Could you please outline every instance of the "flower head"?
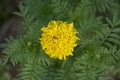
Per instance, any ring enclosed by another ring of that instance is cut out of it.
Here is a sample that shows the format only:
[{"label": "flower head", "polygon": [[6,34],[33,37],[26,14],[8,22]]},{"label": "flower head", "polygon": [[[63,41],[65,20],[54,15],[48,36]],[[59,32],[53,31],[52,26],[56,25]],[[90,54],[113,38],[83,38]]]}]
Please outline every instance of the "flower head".
[{"label": "flower head", "polygon": [[52,20],[54,21],[50,21],[48,25],[46,26],[48,27],[44,27],[40,29],[43,31],[41,38],[39,38],[40,40],[40,44],[41,42],[42,47],[46,54],[50,56],[52,58],[57,58],[61,60],[66,60],[66,57],[70,55],[73,55],[73,53],[72,53],[74,49],[75,46],[76,48],[77,44],[76,42],[79,38],[75,35],[78,33],[74,27],[73,23],[68,24],[67,22],[59,21],[60,20],[56,21]]}]

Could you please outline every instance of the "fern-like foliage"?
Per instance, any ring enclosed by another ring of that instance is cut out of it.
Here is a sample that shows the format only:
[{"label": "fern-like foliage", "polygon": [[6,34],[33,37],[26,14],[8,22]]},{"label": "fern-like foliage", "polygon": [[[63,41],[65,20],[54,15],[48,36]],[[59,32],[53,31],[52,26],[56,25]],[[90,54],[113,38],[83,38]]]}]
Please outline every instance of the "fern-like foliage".
[{"label": "fern-like foliage", "polygon": [[[6,55],[3,56],[4,65],[5,64],[8,62],[9,59],[11,61],[13,65],[20,63],[18,62],[23,62],[24,56],[23,54],[25,53],[20,49],[24,48],[21,46],[22,42],[23,41],[18,40],[14,40],[11,36],[10,39],[6,39],[7,43],[3,43],[8,46],[6,46],[7,48],[2,52]],[[17,53],[19,54],[16,54]]]},{"label": "fern-like foliage", "polygon": [[[89,17],[93,17],[94,15],[93,14],[95,13],[95,9],[92,5],[94,4],[90,1],[88,0],[81,0],[80,2],[76,4],[77,5],[73,8],[74,9],[69,12],[69,16],[70,20],[77,22],[78,21],[79,22],[80,20],[80,22],[87,18],[89,15]],[[91,12],[92,10],[92,14]]]},{"label": "fern-like foliage", "polygon": [[113,20],[114,21],[110,21],[107,17],[106,20],[109,25],[107,26],[102,27],[100,31],[96,31],[97,35],[96,35],[99,40],[101,41],[100,44],[101,45],[103,45],[110,48],[111,47],[115,46],[119,46],[120,44],[120,34],[119,36],[120,31],[120,27],[118,25],[120,24],[120,20],[118,20],[114,15]]},{"label": "fern-like foliage", "polygon": [[106,12],[111,9],[112,5],[113,7],[114,1],[112,0],[95,0],[96,9],[101,12]]},{"label": "fern-like foliage", "polygon": [[21,73],[18,75],[19,79],[20,80],[40,80],[40,75],[43,74],[44,70],[43,66],[42,68],[41,65],[37,64],[29,63],[30,64],[25,64],[22,66],[24,67],[19,70]]},{"label": "fern-like foliage", "polygon": [[120,60],[120,50],[117,50],[116,47],[114,47],[110,49],[104,48],[100,48],[96,49],[95,54],[96,52],[96,58],[97,56],[100,60],[99,64],[100,63],[111,64],[115,64],[119,62],[116,62]]},{"label": "fern-like foliage", "polygon": [[[119,0],[66,0],[24,0],[26,1],[21,1],[21,2],[18,6],[20,10],[20,12],[16,12],[14,13],[22,17],[22,30],[20,35],[15,39],[11,37],[7,39],[6,38],[6,43],[1,44],[0,46],[4,47],[3,54],[4,52],[3,60],[5,65],[9,60],[13,65],[21,64],[20,65],[20,67],[18,75],[18,79],[21,80],[114,80],[112,76],[109,76],[110,71],[115,70],[114,73],[120,72],[119,66],[120,58],[120,19],[119,15],[120,11],[120,5]],[[50,58],[49,56],[45,54],[40,43],[39,38],[40,38],[42,33],[40,29],[44,26],[48,25],[46,24],[51,20],[61,20],[69,22],[73,22],[76,29],[79,33],[78,35],[80,39],[81,40],[77,41],[78,46],[74,48],[73,55],[74,56],[68,56],[66,60],[64,61]],[[114,67],[115,69],[112,68]]]},{"label": "fern-like foliage", "polygon": [[[105,73],[111,68],[109,66],[105,65],[100,65],[97,61],[96,59],[96,62],[95,59],[92,59],[91,58],[88,54],[84,54],[86,55],[82,55],[82,56],[77,58],[76,62],[74,63],[74,67],[76,72],[74,73],[76,73],[75,76],[79,78],[76,80],[89,80],[87,79],[92,80],[96,80],[96,79],[100,80],[100,78],[108,80],[110,80],[106,78],[103,76],[107,74]],[[92,57],[95,58],[95,56]],[[93,62],[92,60],[93,60],[95,61]]]},{"label": "fern-like foliage", "polygon": [[[85,50],[84,52],[78,52],[83,55],[80,55],[79,58],[78,56],[74,62],[72,70],[73,68],[75,72],[74,72],[76,77],[79,78],[76,80],[96,80],[96,79],[100,80],[104,79],[102,80],[106,79],[104,80],[110,80],[108,79],[112,80],[112,77],[110,76],[105,77],[105,75],[106,75],[110,74],[106,72],[112,71],[111,70],[114,64],[118,64],[118,62],[120,59],[120,50],[117,50],[116,47],[114,47],[110,49],[104,48],[106,47],[100,47],[102,48],[98,47],[98,48],[93,45],[89,45],[91,44],[87,45],[89,49],[89,51],[87,48],[88,51]],[[93,47],[94,48],[96,48],[95,52],[94,50]]]},{"label": "fern-like foliage", "polygon": [[[69,13],[72,9],[72,7],[73,9],[72,4],[69,3],[69,0],[68,1],[64,0],[52,0],[52,5],[51,6],[53,7],[53,11],[52,9],[54,15],[58,17],[55,18],[59,19],[63,18],[63,19],[67,18]],[[58,15],[60,16],[57,16]]]}]

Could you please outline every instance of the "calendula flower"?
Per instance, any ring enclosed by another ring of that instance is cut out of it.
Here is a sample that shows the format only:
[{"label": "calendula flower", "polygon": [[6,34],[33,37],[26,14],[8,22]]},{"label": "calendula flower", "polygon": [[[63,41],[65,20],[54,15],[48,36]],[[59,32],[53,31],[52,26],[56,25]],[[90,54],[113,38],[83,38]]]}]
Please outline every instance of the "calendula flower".
[{"label": "calendula flower", "polygon": [[73,55],[74,47],[78,46],[77,45],[76,41],[79,39],[76,35],[78,33],[74,27],[73,23],[70,23],[70,24],[66,22],[61,21],[57,20],[59,21],[53,21],[55,20],[51,21],[50,21],[48,25],[46,26],[48,27],[44,27],[40,29],[43,31],[41,38],[39,38],[40,40],[40,44],[41,42],[42,47],[46,54],[50,56],[52,58],[57,58],[61,60],[66,60],[66,57],[70,55]]}]

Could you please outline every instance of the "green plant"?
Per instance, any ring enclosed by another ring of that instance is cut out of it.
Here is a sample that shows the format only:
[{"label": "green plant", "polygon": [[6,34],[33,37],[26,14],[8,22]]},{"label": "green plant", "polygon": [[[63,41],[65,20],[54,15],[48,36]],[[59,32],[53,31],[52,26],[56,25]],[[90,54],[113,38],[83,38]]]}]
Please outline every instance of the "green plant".
[{"label": "green plant", "polygon": [[[119,67],[120,67],[119,63],[120,59],[120,15],[119,17],[120,12],[119,7],[120,9],[120,1],[118,0],[64,0],[26,0],[21,2],[19,5],[20,12],[16,12],[14,13],[22,17],[23,21],[22,22],[22,31],[20,35],[15,39],[11,37],[5,41],[8,43],[4,43],[0,45],[2,46],[3,44],[5,48],[3,52],[4,54],[3,58],[4,62],[4,64],[6,64],[8,60],[12,62],[13,65],[20,64],[20,68],[19,72],[18,77],[21,80],[114,80],[112,76],[108,75],[113,73],[110,71],[115,71],[114,75],[119,72]],[[73,56],[69,56],[66,60],[60,60],[51,58],[47,55],[45,53],[42,49],[42,47],[40,43],[39,42],[39,37],[40,37],[42,33],[39,29],[43,28],[42,27],[47,25],[50,20],[60,20],[69,22],[73,22],[75,27],[79,33],[77,36],[81,39],[77,41],[78,46],[74,48]]]}]

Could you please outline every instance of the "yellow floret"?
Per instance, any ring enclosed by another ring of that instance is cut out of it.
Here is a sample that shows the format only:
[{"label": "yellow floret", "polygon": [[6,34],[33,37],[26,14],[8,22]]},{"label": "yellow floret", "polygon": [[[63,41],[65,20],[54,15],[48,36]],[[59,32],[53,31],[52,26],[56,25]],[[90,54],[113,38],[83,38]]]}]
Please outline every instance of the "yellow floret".
[{"label": "yellow floret", "polygon": [[61,21],[50,21],[47,27],[44,27],[40,29],[43,31],[41,38],[39,38],[40,40],[40,44],[41,42],[42,47],[46,54],[50,56],[52,58],[57,58],[61,60],[66,60],[66,57],[70,55],[73,55],[73,53],[72,53],[74,49],[75,46],[76,48],[77,44],[76,42],[79,38],[75,35],[78,33],[74,27],[73,23],[68,24],[68,23]]}]

